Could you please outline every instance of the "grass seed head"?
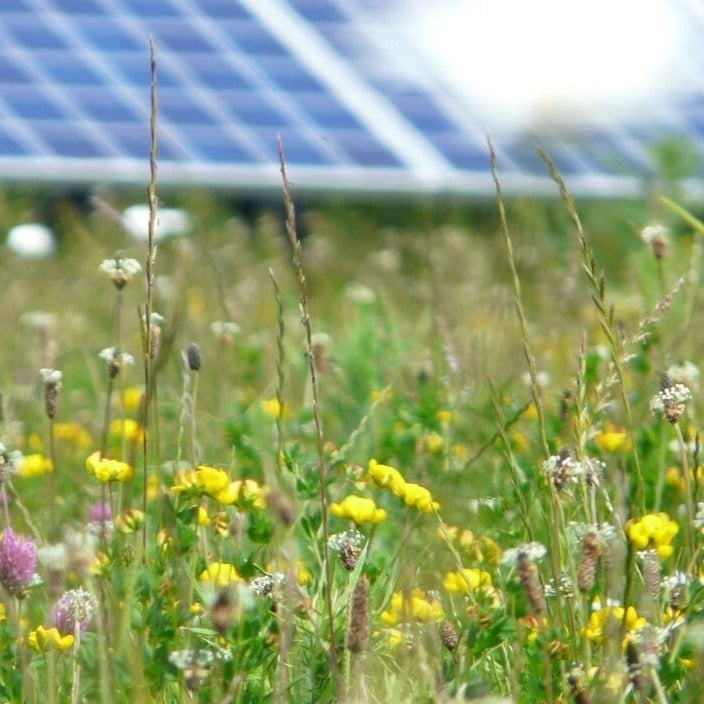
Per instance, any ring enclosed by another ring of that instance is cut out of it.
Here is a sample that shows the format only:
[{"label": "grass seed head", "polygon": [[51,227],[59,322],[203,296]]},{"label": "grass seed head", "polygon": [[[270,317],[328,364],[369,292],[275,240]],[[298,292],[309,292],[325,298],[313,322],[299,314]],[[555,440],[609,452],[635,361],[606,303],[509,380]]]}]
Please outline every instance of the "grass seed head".
[{"label": "grass seed head", "polygon": [[369,633],[368,604],[368,588],[366,579],[363,575],[358,581],[353,592],[350,619],[350,624],[347,637],[347,647],[350,652],[359,653],[365,650],[368,641]]}]

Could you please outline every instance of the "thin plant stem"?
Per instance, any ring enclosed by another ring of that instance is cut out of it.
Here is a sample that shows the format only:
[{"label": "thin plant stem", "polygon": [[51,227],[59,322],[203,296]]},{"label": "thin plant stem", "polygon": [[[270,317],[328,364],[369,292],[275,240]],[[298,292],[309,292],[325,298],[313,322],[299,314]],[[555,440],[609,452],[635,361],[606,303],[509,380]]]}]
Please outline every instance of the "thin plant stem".
[{"label": "thin plant stem", "polygon": [[685,503],[686,509],[685,534],[687,549],[687,558],[686,563],[690,565],[695,553],[695,543],[693,527],[694,525],[694,515],[692,485],[690,472],[687,459],[687,448],[679,423],[674,423],[675,430],[679,448],[680,458],[685,484]]},{"label": "thin plant stem", "polygon": [[285,379],[285,372],[284,367],[285,359],[284,340],[285,328],[282,303],[279,286],[273,269],[270,266],[268,270],[273,285],[277,309],[277,334],[276,338],[277,348],[276,366],[277,376],[276,396],[279,410],[276,416],[277,450],[276,466],[280,477],[282,472],[283,462],[283,436],[282,427],[283,405],[283,391]]},{"label": "thin plant stem", "polygon": [[316,432],[316,446],[318,462],[319,492],[323,538],[323,557],[325,577],[325,595],[329,624],[330,639],[328,655],[331,673],[338,699],[342,698],[343,691],[336,651],[334,615],[333,610],[331,572],[328,540],[329,536],[327,494],[327,484],[322,423],[320,413],[318,381],[312,342],[312,327],[308,307],[307,285],[302,260],[302,247],[297,235],[295,213],[290,184],[288,180],[282,141],[279,136],[278,148],[283,186],[283,197],[286,214],[286,230],[293,253],[293,265],[298,282],[300,298],[301,320],[305,332],[306,356],[308,362],[313,399],[313,413]]},{"label": "thin plant stem", "polygon": [[579,242],[583,268],[592,289],[592,299],[598,311],[600,326],[610,345],[612,363],[617,376],[623,408],[626,416],[627,428],[636,478],[636,494],[634,503],[639,509],[641,513],[645,514],[645,497],[644,484],[635,434],[633,418],[626,386],[622,359],[623,343],[614,331],[613,320],[613,307],[607,309],[606,294],[606,281],[604,275],[597,272],[596,261],[586,238],[574,199],[552,159],[542,148],[537,147],[538,154],[548,168],[549,174],[558,187],[560,195],[565,204],[568,215],[572,223]]},{"label": "thin plant stem", "polygon": [[72,672],[71,704],[78,704],[80,684],[80,663],[78,655],[81,639],[80,623],[77,618],[74,629],[73,661]]},{"label": "thin plant stem", "polygon": [[52,469],[50,482],[50,486],[52,498],[51,503],[51,533],[55,532],[58,528],[57,515],[57,488],[56,484],[57,470],[56,452],[54,426],[54,419],[49,417],[49,432],[48,430],[49,439],[50,457],[52,465]]},{"label": "thin plant stem", "polygon": [[192,391],[190,396],[189,413],[189,441],[190,445],[191,461],[193,468],[197,467],[199,459],[197,451],[196,436],[196,405],[199,377],[199,372],[194,370],[193,375],[193,382]]},{"label": "thin plant stem", "polygon": [[[148,394],[150,387],[151,364],[150,347],[153,305],[154,271],[156,255],[155,232],[157,213],[157,118],[158,112],[155,49],[153,38],[149,38],[150,57],[150,96],[151,100],[150,121],[150,151],[149,155],[150,179],[147,191],[149,212],[148,229],[148,248],[145,267],[147,291],[144,320],[144,338],[143,342],[145,393]],[[144,405],[143,439],[142,443],[143,457],[142,509],[145,515],[142,530],[142,559],[146,561],[147,549],[147,527],[148,523],[146,519],[147,507],[148,476],[149,426],[149,400],[147,396]]]}]

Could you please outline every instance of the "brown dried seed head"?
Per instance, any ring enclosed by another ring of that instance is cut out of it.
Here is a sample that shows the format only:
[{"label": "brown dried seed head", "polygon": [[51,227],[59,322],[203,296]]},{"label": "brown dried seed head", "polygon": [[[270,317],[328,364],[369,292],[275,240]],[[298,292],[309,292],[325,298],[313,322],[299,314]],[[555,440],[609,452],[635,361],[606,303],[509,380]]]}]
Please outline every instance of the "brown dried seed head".
[{"label": "brown dried seed head", "polygon": [[191,342],[186,348],[186,358],[190,370],[195,371],[199,371],[202,366],[202,353],[200,348],[195,342]]},{"label": "brown dried seed head", "polygon": [[237,615],[236,605],[233,598],[228,590],[222,590],[218,596],[211,609],[210,615],[214,628],[221,634],[225,633],[230,628],[234,625]]},{"label": "brown dried seed head", "polygon": [[358,581],[353,592],[351,609],[350,622],[347,639],[347,647],[351,652],[356,653],[362,652],[365,648],[368,640],[369,633],[368,610],[368,591],[366,578],[363,575]]},{"label": "brown dried seed head", "polygon": [[646,591],[651,598],[655,600],[658,598],[660,590],[660,579],[661,575],[660,564],[656,554],[650,551],[646,554],[643,566],[643,578]]},{"label": "brown dried seed head", "polygon": [[520,553],[517,559],[518,573],[520,581],[532,610],[538,614],[543,613],[546,609],[546,603],[543,589],[538,576],[538,569],[536,563],[531,560],[525,553]]},{"label": "brown dried seed head", "polygon": [[47,417],[53,420],[57,412],[59,393],[61,385],[60,383],[50,381],[45,384],[44,396],[45,404],[45,409]]},{"label": "brown dried seed head", "polygon": [[601,541],[596,531],[590,530],[584,537],[582,541],[582,556],[578,570],[578,586],[581,592],[588,592],[594,587],[597,563],[602,550],[602,546]]},{"label": "brown dried seed head", "polygon": [[158,325],[150,326],[149,357],[153,359],[157,357],[159,353],[161,346],[161,329]]},{"label": "brown dried seed head", "polygon": [[573,667],[568,674],[568,681],[571,691],[574,703],[575,704],[592,704],[592,700],[589,695],[584,680],[583,673],[579,667]]},{"label": "brown dried seed head", "polygon": [[339,550],[339,556],[344,568],[348,571],[354,570],[358,560],[360,552],[359,548],[349,543],[345,543]]},{"label": "brown dried seed head", "polygon": [[643,674],[643,670],[637,648],[635,644],[632,640],[629,640],[627,646],[627,657],[629,677],[634,689],[641,692],[645,690],[647,686],[647,682]]},{"label": "brown dried seed head", "polygon": [[459,641],[459,637],[455,628],[449,621],[443,621],[440,627],[440,638],[442,642],[448,650],[453,651],[457,648]]}]

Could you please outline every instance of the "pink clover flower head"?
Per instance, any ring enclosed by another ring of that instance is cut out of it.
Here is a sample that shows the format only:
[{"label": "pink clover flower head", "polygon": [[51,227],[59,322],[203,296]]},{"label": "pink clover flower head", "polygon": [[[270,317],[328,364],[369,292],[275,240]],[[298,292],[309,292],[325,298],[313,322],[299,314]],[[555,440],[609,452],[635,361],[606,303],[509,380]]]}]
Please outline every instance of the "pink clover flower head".
[{"label": "pink clover flower head", "polygon": [[86,631],[95,609],[95,601],[88,591],[82,588],[66,591],[51,609],[50,622],[58,630],[61,635],[75,635],[77,629],[82,633]]},{"label": "pink clover flower head", "polygon": [[36,569],[36,548],[34,542],[31,538],[16,534],[10,527],[3,532],[0,542],[0,583],[9,593],[14,593],[27,586],[31,583]]},{"label": "pink clover flower head", "polygon": [[106,502],[102,503],[98,503],[91,506],[89,514],[91,522],[100,523],[110,521],[112,517],[111,506]]}]

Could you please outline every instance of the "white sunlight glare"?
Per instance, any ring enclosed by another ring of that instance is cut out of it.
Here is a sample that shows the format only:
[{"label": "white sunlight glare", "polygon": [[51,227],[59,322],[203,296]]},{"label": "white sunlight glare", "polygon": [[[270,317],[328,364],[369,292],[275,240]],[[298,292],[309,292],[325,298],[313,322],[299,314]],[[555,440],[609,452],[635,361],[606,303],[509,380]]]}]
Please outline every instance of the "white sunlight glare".
[{"label": "white sunlight glare", "polygon": [[408,43],[432,65],[434,76],[463,100],[490,130],[521,130],[545,127],[570,129],[590,124],[638,119],[682,89],[682,70],[688,59],[686,29],[671,0],[436,0],[423,3],[400,19]]}]

